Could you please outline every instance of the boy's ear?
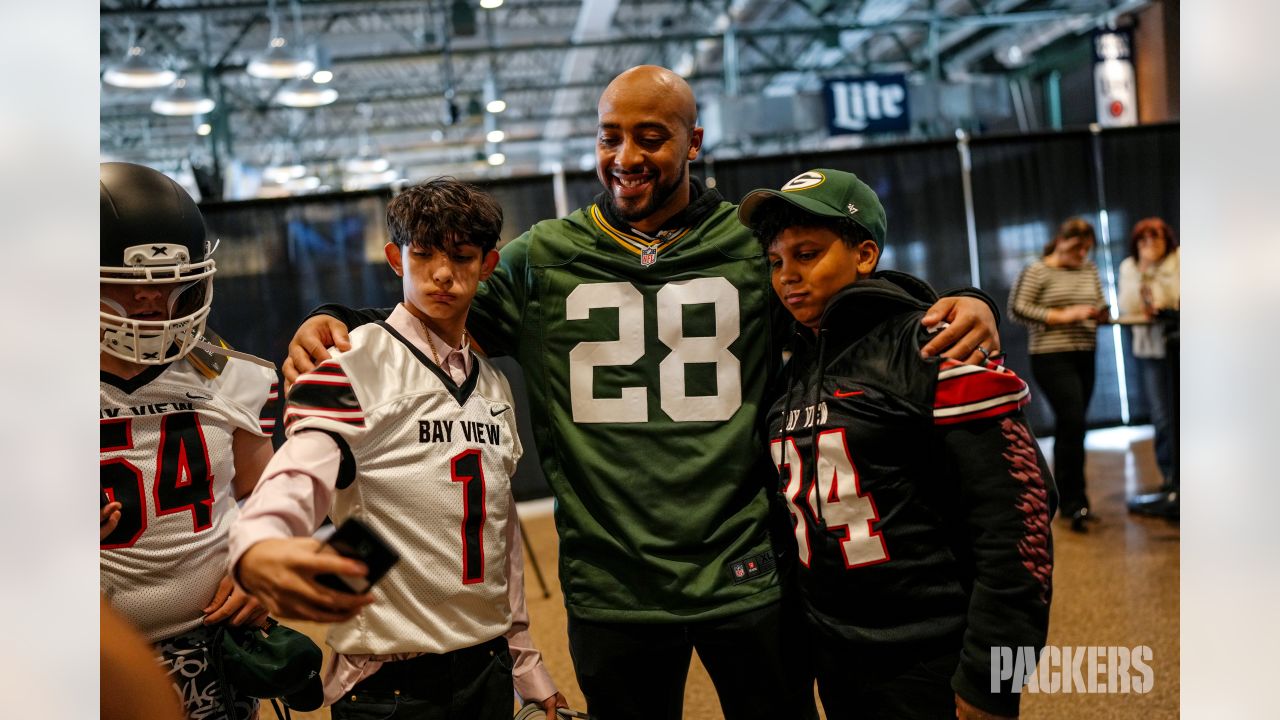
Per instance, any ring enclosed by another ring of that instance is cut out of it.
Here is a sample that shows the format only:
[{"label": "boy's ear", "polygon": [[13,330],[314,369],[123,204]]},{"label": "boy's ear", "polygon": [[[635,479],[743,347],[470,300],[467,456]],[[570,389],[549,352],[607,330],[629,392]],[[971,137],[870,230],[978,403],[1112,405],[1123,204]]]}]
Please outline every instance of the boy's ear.
[{"label": "boy's ear", "polygon": [[480,280],[486,280],[494,271],[499,261],[500,257],[499,253],[495,250],[490,250],[485,255],[482,261]]},{"label": "boy's ear", "polygon": [[860,276],[869,276],[874,273],[880,256],[880,249],[873,239],[862,240],[857,249],[857,271]]},{"label": "boy's ear", "polygon": [[384,245],[384,254],[389,264],[393,269],[397,276],[403,277],[402,255],[400,246],[393,242],[389,242]]}]

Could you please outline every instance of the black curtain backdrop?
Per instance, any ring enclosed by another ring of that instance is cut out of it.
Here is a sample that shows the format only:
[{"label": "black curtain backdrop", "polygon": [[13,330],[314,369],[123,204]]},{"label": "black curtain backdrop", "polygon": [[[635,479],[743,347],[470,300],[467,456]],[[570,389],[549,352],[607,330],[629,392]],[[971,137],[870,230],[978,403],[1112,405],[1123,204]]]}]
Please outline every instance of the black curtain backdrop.
[{"label": "black curtain backdrop", "polygon": [[[979,138],[971,141],[973,206],[976,224],[980,286],[1004,308],[1009,288],[1021,269],[1036,258],[1061,221],[1080,214],[1098,229],[1100,245],[1095,254],[1106,290],[1127,250],[1128,233],[1136,220],[1156,214],[1178,228],[1179,126],[1172,124],[1103,131],[1097,135],[1082,131],[1033,136]],[[270,200],[202,205],[212,236],[219,238],[214,308],[209,324],[236,347],[280,363],[294,330],[316,304],[331,301],[359,307],[392,305],[401,298],[398,282],[383,260],[387,190]],[[777,187],[799,173],[817,166],[853,171],[877,191],[888,215],[888,241],[880,267],[914,273],[941,290],[971,284],[960,155],[953,141],[889,147],[696,163],[690,172],[709,181],[732,202],[756,187]],[[479,182],[504,208],[503,242],[509,241],[538,221],[555,217],[552,177]],[[1099,331],[1097,387],[1088,413],[1094,426],[1122,424],[1120,381],[1113,331]],[[520,421],[526,453],[516,477],[517,498],[548,495],[521,403]],[[1040,394],[1028,369],[1025,329],[1005,316],[1000,330],[1010,366],[1030,382],[1037,399]],[[594,171],[566,172],[565,185],[570,210],[589,204],[601,189]],[[1146,407],[1126,337],[1122,337],[1120,357],[1125,371],[1131,421],[1146,421]],[[1028,414],[1038,434],[1052,429],[1048,404],[1036,399]],[[501,361],[521,402],[524,382],[514,362]],[[1095,144],[1102,161],[1102,190],[1094,160]],[[1105,210],[1110,231],[1104,240],[1100,219]],[[1111,272],[1107,272],[1105,246],[1111,250]]]},{"label": "black curtain backdrop", "polygon": [[[976,140],[971,144],[974,203],[980,261],[980,281],[983,289],[1007,307],[1009,290],[1023,268],[1041,256],[1043,247],[1065,219],[1079,215],[1098,228],[1098,206],[1089,133],[1073,133],[1042,136]],[[1052,428],[1052,414],[1030,372],[1026,328],[1006,316],[1001,326],[1001,342],[1008,356],[1007,364],[1029,383],[1034,397],[1027,414],[1037,432],[1043,434]],[[1114,360],[1107,330],[1099,332],[1097,385],[1088,412],[1089,423],[1119,423],[1120,413]]]},{"label": "black curtain backdrop", "polygon": [[[1180,225],[1179,204],[1179,129],[1177,124],[1119,130],[1103,133],[1099,139],[1103,162],[1105,195],[1113,253],[1112,260],[1113,273],[1118,280],[1119,263],[1127,256],[1130,232],[1137,221],[1151,216],[1161,217],[1177,232]],[[1136,362],[1128,351],[1123,355],[1132,422],[1147,422],[1150,416],[1145,391]],[[1123,328],[1123,342],[1126,348],[1130,347],[1130,329]]]}]

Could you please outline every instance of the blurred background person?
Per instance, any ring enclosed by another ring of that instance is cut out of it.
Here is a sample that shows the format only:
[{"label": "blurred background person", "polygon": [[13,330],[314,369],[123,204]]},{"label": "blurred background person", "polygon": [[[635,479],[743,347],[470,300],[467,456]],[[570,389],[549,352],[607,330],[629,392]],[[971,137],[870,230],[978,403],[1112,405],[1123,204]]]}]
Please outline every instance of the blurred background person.
[{"label": "blurred background person", "polygon": [[1128,255],[1119,267],[1118,300],[1121,317],[1147,321],[1132,326],[1132,354],[1139,365],[1154,431],[1154,451],[1162,477],[1159,493],[1166,493],[1173,489],[1177,441],[1173,421],[1176,410],[1178,386],[1174,360],[1168,342],[1171,338],[1170,311],[1178,311],[1180,303],[1180,263],[1177,239],[1168,224],[1159,217],[1150,217],[1136,223],[1131,233]]},{"label": "blurred background person", "polygon": [[1083,532],[1091,510],[1085,490],[1085,448],[1086,412],[1095,382],[1096,325],[1109,317],[1096,265],[1089,257],[1097,241],[1093,227],[1081,217],[1068,219],[1044,248],[1042,258],[1021,271],[1010,292],[1009,311],[1014,319],[1028,326],[1031,371],[1055,415],[1054,474],[1060,495],[1062,516],[1070,519],[1072,531]]}]

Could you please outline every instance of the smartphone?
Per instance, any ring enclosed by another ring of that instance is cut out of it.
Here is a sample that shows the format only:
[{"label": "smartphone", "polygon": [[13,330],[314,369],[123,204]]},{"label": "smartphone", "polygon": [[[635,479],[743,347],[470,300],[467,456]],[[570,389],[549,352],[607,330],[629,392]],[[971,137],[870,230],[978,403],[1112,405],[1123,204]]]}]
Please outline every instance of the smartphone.
[{"label": "smartphone", "polygon": [[366,525],[355,518],[351,518],[335,531],[319,552],[331,552],[363,562],[369,570],[366,577],[357,577],[327,573],[315,576],[319,584],[341,592],[354,593],[365,593],[399,560],[399,554]]},{"label": "smartphone", "polygon": [[108,494],[105,489],[100,490],[100,510],[108,505],[111,501],[109,494]]}]

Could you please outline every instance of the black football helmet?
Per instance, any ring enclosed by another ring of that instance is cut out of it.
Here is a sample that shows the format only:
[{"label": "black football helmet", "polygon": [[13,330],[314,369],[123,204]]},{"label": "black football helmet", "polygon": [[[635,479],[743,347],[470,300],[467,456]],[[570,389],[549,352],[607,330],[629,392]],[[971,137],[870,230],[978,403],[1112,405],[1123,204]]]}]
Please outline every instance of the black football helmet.
[{"label": "black football helmet", "polygon": [[[216,270],[201,214],[195,202],[181,186],[160,172],[144,166],[119,162],[109,162],[100,164],[100,279],[103,289],[100,299],[101,350],[114,356],[139,364],[167,364],[187,355],[203,335],[212,300],[212,276]],[[130,317],[129,311],[117,300],[106,297],[108,285],[155,288],[167,294],[167,311],[165,319]]]}]

